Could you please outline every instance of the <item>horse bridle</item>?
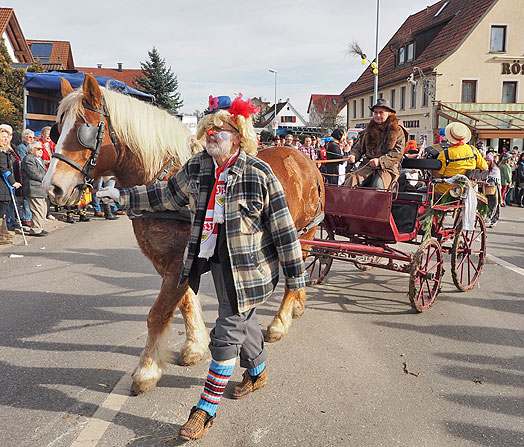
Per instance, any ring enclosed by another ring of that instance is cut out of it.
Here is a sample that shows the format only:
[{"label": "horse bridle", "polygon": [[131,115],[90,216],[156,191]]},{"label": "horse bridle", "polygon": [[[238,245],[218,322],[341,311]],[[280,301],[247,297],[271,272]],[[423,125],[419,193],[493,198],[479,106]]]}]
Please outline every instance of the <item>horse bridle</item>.
[{"label": "horse bridle", "polygon": [[[56,158],[68,164],[79,171],[84,175],[84,189],[89,187],[93,188],[93,180],[92,173],[96,165],[103,139],[105,130],[104,116],[107,120],[110,137],[119,159],[120,155],[120,151],[104,98],[101,96],[101,109],[96,109],[85,103],[83,104],[84,108],[100,114],[100,120],[97,126],[91,124],[82,116],[84,123],[77,129],[77,140],[83,146],[91,150],[91,155],[83,167],[69,158],[59,153],[52,154],[52,158]],[[58,140],[57,136],[59,136],[57,123],[51,128],[51,136],[54,142],[54,137]]]}]

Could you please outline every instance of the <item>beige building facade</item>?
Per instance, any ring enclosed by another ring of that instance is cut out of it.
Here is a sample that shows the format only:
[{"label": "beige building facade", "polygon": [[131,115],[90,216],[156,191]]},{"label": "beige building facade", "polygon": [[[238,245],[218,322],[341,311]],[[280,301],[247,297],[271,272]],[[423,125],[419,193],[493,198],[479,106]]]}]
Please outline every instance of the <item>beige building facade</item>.
[{"label": "beige building facade", "polygon": [[[409,17],[381,52],[379,58],[379,96],[388,99],[397,112],[398,118],[402,120],[412,139],[432,143],[439,130],[451,121],[462,121],[471,128],[475,141],[483,140],[485,144],[501,151],[503,146],[510,148],[517,146],[522,152],[524,132],[524,0],[443,0]],[[348,105],[348,127],[361,127],[369,122],[371,115],[369,108],[373,101],[373,77],[365,73],[342,93]]]}]

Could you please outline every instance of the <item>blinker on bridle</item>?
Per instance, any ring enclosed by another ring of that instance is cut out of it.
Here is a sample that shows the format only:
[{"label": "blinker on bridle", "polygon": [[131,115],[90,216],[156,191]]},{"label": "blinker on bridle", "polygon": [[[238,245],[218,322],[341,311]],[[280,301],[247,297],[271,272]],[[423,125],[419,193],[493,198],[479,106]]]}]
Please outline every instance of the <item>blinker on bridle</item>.
[{"label": "blinker on bridle", "polygon": [[[88,187],[93,188],[93,180],[92,173],[96,165],[103,140],[105,129],[104,116],[107,120],[110,137],[117,153],[117,158],[120,157],[120,151],[103,96],[101,98],[101,109],[94,108],[89,105],[84,103],[84,108],[100,114],[100,120],[97,126],[91,124],[82,116],[84,123],[77,129],[77,140],[83,146],[91,150],[91,155],[87,162],[82,166],[64,155],[57,153],[52,154],[52,158],[56,158],[68,164],[79,171],[84,174],[84,189]],[[58,140],[59,135],[57,123],[52,127],[50,137],[56,143]]]}]

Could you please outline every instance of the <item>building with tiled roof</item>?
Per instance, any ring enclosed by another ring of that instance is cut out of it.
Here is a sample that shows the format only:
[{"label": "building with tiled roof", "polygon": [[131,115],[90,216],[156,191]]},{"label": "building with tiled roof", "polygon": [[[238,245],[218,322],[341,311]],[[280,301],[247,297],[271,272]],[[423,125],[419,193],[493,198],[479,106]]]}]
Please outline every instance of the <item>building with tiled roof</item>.
[{"label": "building with tiled roof", "polygon": [[30,64],[34,63],[32,55],[15,14],[13,8],[0,8],[0,32],[8,51],[14,64]]},{"label": "building with tiled roof", "polygon": [[60,64],[62,68],[60,69],[70,70],[75,68],[73,58],[71,46],[69,41],[37,40],[27,40],[31,52],[35,61],[38,60],[45,66],[47,64],[53,64],[56,68],[56,64]]},{"label": "building with tiled roof", "polygon": [[275,117],[275,106],[274,104],[269,107],[266,112],[260,115],[258,119],[254,124],[255,129],[258,133],[262,130],[273,131],[273,126],[275,122],[278,127],[277,133],[280,134],[296,131],[307,126],[308,123],[292,105],[289,100],[277,103],[276,108],[276,120]]},{"label": "building with tiled roof", "polygon": [[103,76],[112,78],[125,83],[130,87],[134,87],[134,80],[138,77],[142,76],[142,69],[124,69],[122,63],[117,63],[116,67],[108,68],[102,67],[101,63],[96,68],[92,67],[76,67],[77,70],[97,76]]},{"label": "building with tiled roof", "polygon": [[[524,32],[522,28],[524,21],[524,0],[442,0],[408,17],[402,25],[379,53],[378,96],[388,99],[409,131],[411,139],[426,140],[431,143],[438,130],[451,121],[462,121],[470,127],[476,139],[483,139],[489,145],[497,146],[515,144],[522,146],[524,131],[524,91],[520,86],[524,78]],[[348,105],[347,118],[349,127],[364,127],[372,117],[369,108],[373,102],[374,76],[368,67],[358,79],[350,84],[341,94]]]},{"label": "building with tiled roof", "polygon": [[346,117],[346,103],[342,95],[324,94],[312,94],[309,102],[307,111],[309,118],[309,123],[315,126],[328,127],[332,129],[340,125],[345,125]]}]

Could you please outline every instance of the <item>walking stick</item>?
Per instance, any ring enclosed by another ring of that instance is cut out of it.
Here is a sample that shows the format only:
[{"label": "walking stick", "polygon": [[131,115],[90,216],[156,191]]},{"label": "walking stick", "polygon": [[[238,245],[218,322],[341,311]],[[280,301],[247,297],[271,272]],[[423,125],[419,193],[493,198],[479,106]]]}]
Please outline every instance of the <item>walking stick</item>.
[{"label": "walking stick", "polygon": [[10,171],[6,171],[3,175],[3,177],[9,189],[11,197],[18,221],[19,225],[19,228],[22,234],[24,242],[24,245],[28,245],[23,228],[22,222],[20,218],[18,207],[14,193],[15,188],[9,183],[8,178],[11,173]]}]

